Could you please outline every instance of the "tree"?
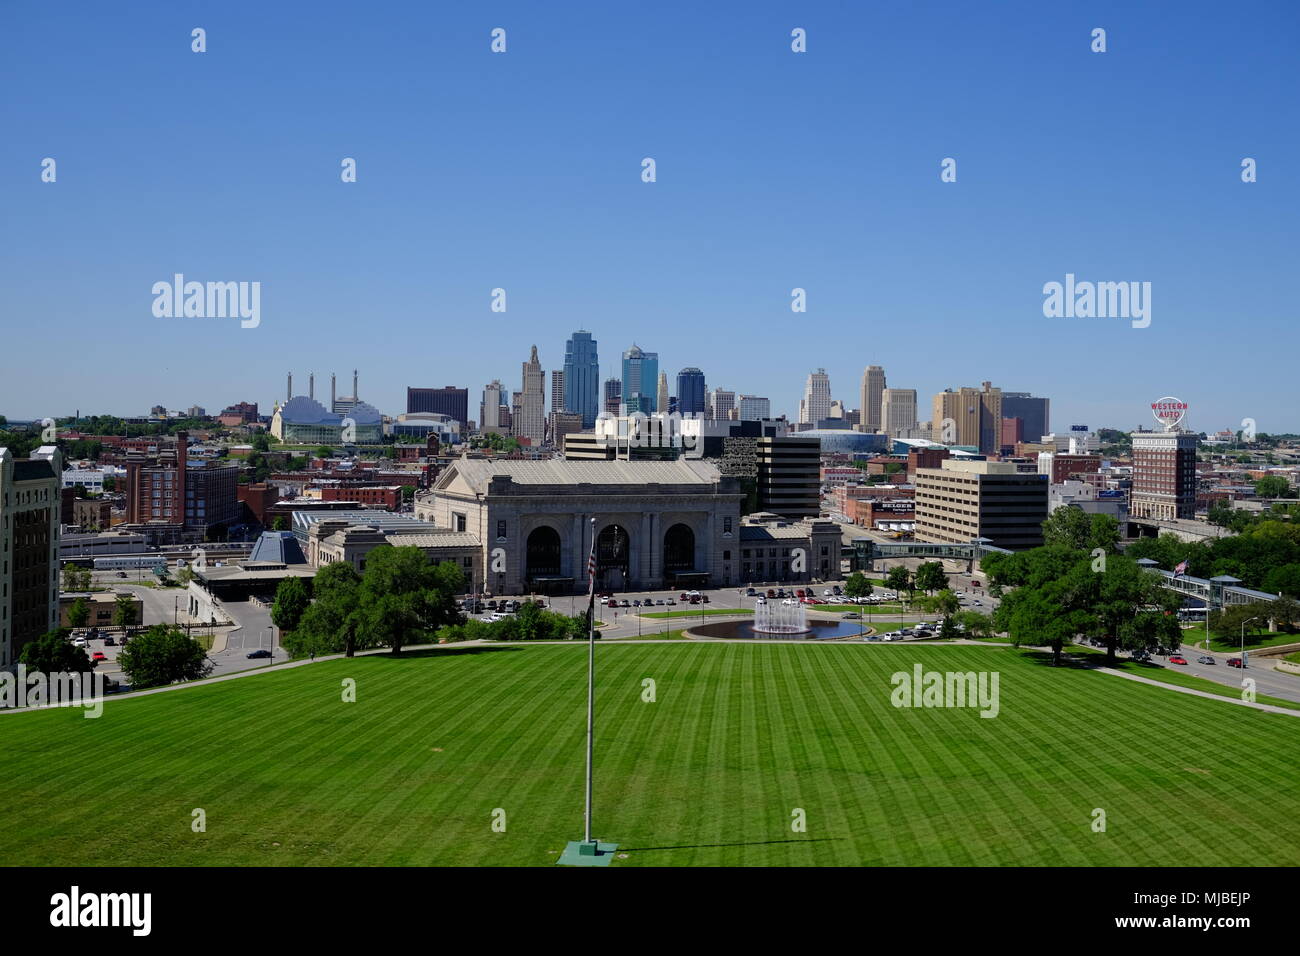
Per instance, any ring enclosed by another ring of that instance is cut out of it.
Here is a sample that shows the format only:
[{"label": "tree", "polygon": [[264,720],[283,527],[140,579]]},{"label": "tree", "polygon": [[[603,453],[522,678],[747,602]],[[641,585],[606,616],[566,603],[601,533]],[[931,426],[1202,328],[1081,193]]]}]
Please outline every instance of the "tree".
[{"label": "tree", "polygon": [[989,616],[974,610],[962,611],[955,615],[955,620],[964,627],[964,632],[968,637],[976,638],[988,636],[995,632],[993,619]]},{"label": "tree", "polygon": [[941,590],[947,587],[947,580],[940,562],[927,562],[921,564],[918,568],[915,575],[915,587],[930,594],[935,591]]},{"label": "tree", "polygon": [[874,586],[861,571],[854,571],[845,582],[844,592],[847,597],[855,599],[870,597],[874,590]]},{"label": "tree", "polygon": [[443,626],[459,622],[460,615],[456,608],[456,595],[464,589],[464,578],[459,568],[449,561],[434,566],[418,547],[382,545],[369,552],[359,594],[360,633],[375,644],[391,647],[395,656],[400,654],[402,647]]},{"label": "tree", "polygon": [[133,689],[162,686],[178,681],[196,680],[209,675],[213,666],[202,646],[176,627],[161,624],[151,626],[124,646],[118,656],[118,663]]},{"label": "tree", "polygon": [[912,585],[911,575],[907,568],[902,566],[897,566],[888,571],[885,578],[886,586],[900,595],[905,591],[910,592]]},{"label": "tree", "polygon": [[66,629],[59,629],[45,634],[27,643],[23,648],[18,660],[30,671],[46,674],[66,672],[85,672],[91,670],[93,665],[84,649],[73,645],[68,641]]},{"label": "tree", "polygon": [[92,576],[90,571],[72,564],[68,564],[64,568],[62,574],[62,590],[69,593],[73,592],[88,591],[92,585]]},{"label": "tree", "polygon": [[351,658],[358,648],[361,619],[359,608],[361,577],[351,565],[345,562],[335,562],[324,566],[316,575],[313,588],[313,601],[302,616],[295,631],[281,640],[286,649],[297,656],[343,652]]},{"label": "tree", "polygon": [[1285,477],[1278,475],[1267,475],[1255,481],[1255,494],[1262,498],[1289,498],[1294,497],[1289,481]]},{"label": "tree", "polygon": [[270,440],[266,433],[260,432],[253,436],[251,440],[251,446],[254,451],[259,452],[266,452],[270,450]]},{"label": "tree", "polygon": [[1300,563],[1290,563],[1269,570],[1263,580],[1262,589],[1274,593],[1293,596],[1300,596]]},{"label": "tree", "polygon": [[175,576],[176,582],[182,587],[187,587],[195,579],[195,572],[188,565],[177,569]]},{"label": "tree", "polygon": [[89,606],[85,599],[78,597],[69,608],[68,613],[68,622],[70,627],[74,629],[84,628],[89,618],[90,610]]},{"label": "tree", "polygon": [[1092,551],[1099,548],[1108,553],[1117,553],[1120,531],[1117,520],[1110,515],[1098,514],[1089,514],[1074,506],[1063,506],[1053,511],[1043,523],[1044,545],[1064,545],[1080,551]]},{"label": "tree", "polygon": [[306,584],[302,578],[290,577],[281,581],[277,587],[275,600],[271,612],[272,621],[282,632],[295,630],[298,625],[310,602],[310,595]]},{"label": "tree", "polygon": [[137,623],[136,618],[137,609],[135,605],[135,599],[129,594],[124,593],[116,595],[112,617],[112,625],[124,628],[128,628]]},{"label": "tree", "polygon": [[284,531],[289,530],[289,519],[284,515],[278,515],[273,518],[272,527],[272,531]]},{"label": "tree", "polygon": [[334,449],[328,446],[319,446],[315,451],[315,457],[320,458],[330,458],[334,453]]}]

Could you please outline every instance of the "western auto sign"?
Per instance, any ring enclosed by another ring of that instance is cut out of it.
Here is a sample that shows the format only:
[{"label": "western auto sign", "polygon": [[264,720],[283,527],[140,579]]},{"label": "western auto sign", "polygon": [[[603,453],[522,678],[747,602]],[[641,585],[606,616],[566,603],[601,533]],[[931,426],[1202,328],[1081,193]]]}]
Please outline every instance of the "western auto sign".
[{"label": "western auto sign", "polygon": [[1156,421],[1169,431],[1175,430],[1183,420],[1188,408],[1187,404],[1174,397],[1166,396],[1151,403],[1152,414]]}]

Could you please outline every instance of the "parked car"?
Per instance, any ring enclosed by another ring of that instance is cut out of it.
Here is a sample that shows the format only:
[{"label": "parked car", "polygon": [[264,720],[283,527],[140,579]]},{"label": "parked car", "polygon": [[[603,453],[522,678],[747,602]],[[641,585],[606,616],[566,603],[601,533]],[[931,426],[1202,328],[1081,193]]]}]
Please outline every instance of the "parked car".
[{"label": "parked car", "polygon": [[710,603],[709,595],[705,594],[701,596],[702,603]]},{"label": "parked car", "polygon": [[688,601],[688,594],[684,592],[681,592],[678,599],[684,603]]},{"label": "parked car", "polygon": [[124,579],[128,577],[127,573],[123,571],[118,571],[116,576],[119,578]]},{"label": "parked car", "polygon": [[770,598],[774,598],[777,596],[775,590],[769,588],[766,593],[766,597],[770,599]]},{"label": "parked car", "polygon": [[823,597],[829,597],[833,596],[833,592],[829,589],[823,589]]},{"label": "parked car", "polygon": [[797,589],[795,593],[796,597],[800,598],[804,598],[807,594],[805,589]]},{"label": "parked car", "polygon": [[79,637],[74,638],[72,642],[74,646],[83,648],[87,646],[87,641],[85,637],[77,636]]},{"label": "parked car", "polygon": [[1174,655],[1169,658],[1169,663],[1174,664],[1185,665],[1189,662],[1185,658],[1179,655]]},{"label": "parked car", "polygon": [[834,595],[839,596],[843,594],[843,591],[841,587],[836,585],[831,588]]},{"label": "parked car", "polygon": [[664,606],[666,602],[662,599],[658,599],[654,602],[656,606]]},{"label": "parked car", "polygon": [[116,640],[113,636],[109,635],[103,639],[104,646],[116,646]]},{"label": "parked car", "polygon": [[1202,655],[1197,659],[1199,664],[1216,665],[1216,659],[1209,655]]},{"label": "parked car", "polygon": [[667,600],[667,605],[671,606],[675,606],[677,603],[676,599],[670,597]]},{"label": "parked car", "polygon": [[761,595],[756,598],[755,605],[765,605],[767,602],[767,598]]},{"label": "parked car", "polygon": [[258,649],[247,653],[246,658],[249,659],[255,659],[270,658],[273,656],[271,651],[266,649]]},{"label": "parked car", "polygon": [[1245,665],[1240,657],[1233,657],[1226,660],[1227,665],[1231,667],[1243,668]]},{"label": "parked car", "polygon": [[642,605],[642,601],[639,599],[634,599],[632,603],[634,607],[639,607]]},{"label": "parked car", "polygon": [[753,587],[748,587],[745,592],[745,596],[752,597],[756,596],[756,591]]},{"label": "parked car", "polygon": [[631,606],[630,601],[624,598],[621,602],[621,608],[630,608]]}]

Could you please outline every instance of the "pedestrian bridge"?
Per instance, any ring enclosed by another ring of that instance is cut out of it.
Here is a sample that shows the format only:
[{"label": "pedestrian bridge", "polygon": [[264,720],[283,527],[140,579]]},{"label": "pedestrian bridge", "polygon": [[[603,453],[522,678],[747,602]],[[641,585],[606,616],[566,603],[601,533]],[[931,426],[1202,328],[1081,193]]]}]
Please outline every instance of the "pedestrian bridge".
[{"label": "pedestrian bridge", "polygon": [[[867,538],[858,538],[843,549],[852,570],[869,570],[875,560],[914,558],[925,558],[935,560],[966,560],[969,570],[975,561],[990,553],[1011,554],[1009,550],[992,546],[985,538],[966,543],[880,542]],[[1141,559],[1137,562],[1165,578],[1163,586],[1206,604],[1214,610],[1229,605],[1241,605],[1275,600],[1277,595],[1238,586],[1241,580],[1226,574],[1210,579],[1203,579],[1160,569],[1149,559]]]}]

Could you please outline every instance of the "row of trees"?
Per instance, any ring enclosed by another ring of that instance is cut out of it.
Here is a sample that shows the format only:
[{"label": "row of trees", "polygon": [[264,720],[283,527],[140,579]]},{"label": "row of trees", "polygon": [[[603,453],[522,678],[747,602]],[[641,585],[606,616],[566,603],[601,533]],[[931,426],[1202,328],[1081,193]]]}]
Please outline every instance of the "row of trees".
[{"label": "row of trees", "polygon": [[1300,523],[1278,520],[1263,520],[1244,526],[1240,534],[1206,541],[1187,542],[1167,533],[1155,538],[1139,539],[1128,546],[1125,553],[1134,558],[1150,558],[1167,571],[1186,561],[1188,575],[1205,578],[1226,574],[1241,579],[1244,586],[1300,599]]},{"label": "row of trees", "polygon": [[[133,689],[143,689],[207,677],[213,666],[202,645],[192,639],[179,627],[160,624],[147,628],[124,645],[118,655],[117,661],[125,678]],[[73,645],[69,639],[69,629],[61,627],[25,644],[18,659],[30,671],[38,671],[45,674],[87,672],[94,666],[84,648]]]}]

